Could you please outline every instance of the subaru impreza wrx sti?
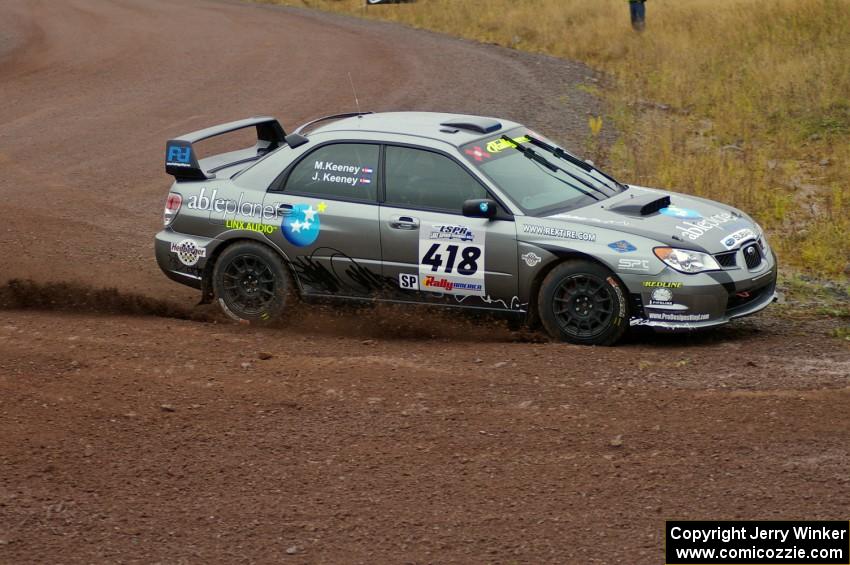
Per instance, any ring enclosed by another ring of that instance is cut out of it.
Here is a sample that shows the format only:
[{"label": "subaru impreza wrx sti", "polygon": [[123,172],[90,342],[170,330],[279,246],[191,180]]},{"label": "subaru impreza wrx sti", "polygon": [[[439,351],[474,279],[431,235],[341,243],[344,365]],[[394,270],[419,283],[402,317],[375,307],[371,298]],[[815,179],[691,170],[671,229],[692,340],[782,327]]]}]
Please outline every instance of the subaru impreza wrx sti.
[{"label": "subaru impreza wrx sti", "polygon": [[[267,322],[285,314],[292,299],[315,297],[428,304],[503,312],[517,323],[540,323],[551,336],[580,344],[614,344],[630,325],[674,331],[716,326],[763,309],[773,300],[777,273],[776,259],[760,226],[744,212],[713,201],[663,190],[623,184],[521,124],[486,117],[416,112],[342,114],[314,120],[287,135],[276,118],[257,117],[216,126],[167,141],[165,170],[175,177],[165,204],[164,229],[155,236],[155,258],[170,279],[200,289],[204,303],[217,300],[226,314],[240,321]],[[245,128],[255,128],[258,141],[250,148],[198,159],[196,142]]]}]

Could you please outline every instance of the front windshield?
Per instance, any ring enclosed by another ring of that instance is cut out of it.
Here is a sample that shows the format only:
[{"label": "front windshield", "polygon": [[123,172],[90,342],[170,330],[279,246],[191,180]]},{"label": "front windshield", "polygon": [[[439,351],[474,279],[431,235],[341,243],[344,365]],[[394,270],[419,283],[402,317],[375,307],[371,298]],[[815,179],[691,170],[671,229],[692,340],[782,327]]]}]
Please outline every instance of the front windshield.
[{"label": "front windshield", "polygon": [[622,190],[618,184],[595,169],[589,171],[530,143],[528,135],[550,144],[547,140],[525,128],[517,128],[505,134],[522,147],[530,149],[559,170],[554,170],[525,156],[500,134],[491,138],[474,142],[461,148],[462,152],[471,163],[488,177],[515,203],[528,215],[541,216],[567,211],[609,198]]}]

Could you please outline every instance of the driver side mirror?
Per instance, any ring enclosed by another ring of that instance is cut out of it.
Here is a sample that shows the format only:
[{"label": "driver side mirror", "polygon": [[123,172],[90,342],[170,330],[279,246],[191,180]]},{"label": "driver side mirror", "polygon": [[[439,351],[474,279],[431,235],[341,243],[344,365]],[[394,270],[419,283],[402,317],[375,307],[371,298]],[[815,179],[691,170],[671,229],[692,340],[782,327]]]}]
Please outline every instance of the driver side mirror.
[{"label": "driver side mirror", "polygon": [[464,201],[462,208],[462,214],[467,217],[480,218],[486,218],[491,219],[495,217],[498,211],[498,206],[495,200],[489,199],[473,199]]}]

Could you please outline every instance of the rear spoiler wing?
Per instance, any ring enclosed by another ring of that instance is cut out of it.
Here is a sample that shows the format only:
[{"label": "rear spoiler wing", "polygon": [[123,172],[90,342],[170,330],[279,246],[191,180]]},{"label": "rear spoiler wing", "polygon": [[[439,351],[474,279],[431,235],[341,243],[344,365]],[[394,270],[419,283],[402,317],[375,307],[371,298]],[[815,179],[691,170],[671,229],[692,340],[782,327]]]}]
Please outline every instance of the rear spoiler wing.
[{"label": "rear spoiler wing", "polygon": [[[277,119],[267,116],[259,116],[217,125],[180,136],[169,140],[166,145],[165,164],[166,172],[174,176],[177,181],[192,180],[206,180],[215,178],[214,172],[224,167],[255,160],[285,143],[285,132]],[[193,146],[197,142],[252,126],[256,128],[257,143],[252,147],[226,154],[227,158],[217,166],[206,171],[201,168]]]}]

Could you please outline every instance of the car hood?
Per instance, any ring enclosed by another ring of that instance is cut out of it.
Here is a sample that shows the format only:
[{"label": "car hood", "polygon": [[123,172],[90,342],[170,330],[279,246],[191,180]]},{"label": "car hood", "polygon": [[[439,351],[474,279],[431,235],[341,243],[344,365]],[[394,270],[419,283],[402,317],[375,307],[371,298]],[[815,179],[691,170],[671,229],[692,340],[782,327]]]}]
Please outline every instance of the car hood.
[{"label": "car hood", "polygon": [[[734,208],[709,200],[668,191],[630,185],[628,190],[607,200],[564,213],[548,216],[549,220],[562,221],[571,225],[580,224],[592,227],[610,229],[652,239],[673,247],[696,250],[713,254],[726,251],[737,246],[741,240],[757,237],[758,227],[746,214]],[[665,196],[670,196],[670,206],[643,216],[640,212],[640,204],[653,201]]]}]

